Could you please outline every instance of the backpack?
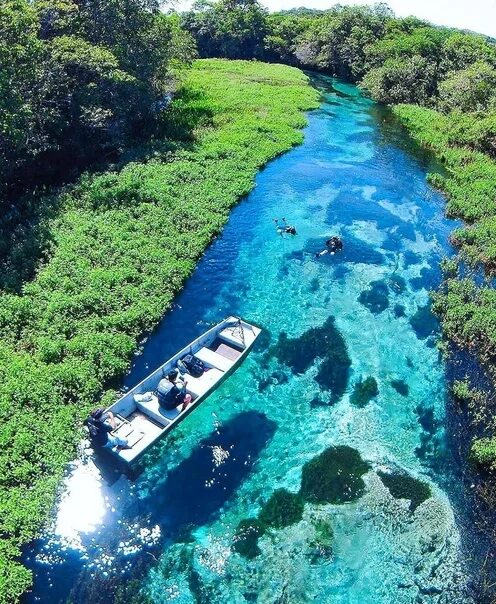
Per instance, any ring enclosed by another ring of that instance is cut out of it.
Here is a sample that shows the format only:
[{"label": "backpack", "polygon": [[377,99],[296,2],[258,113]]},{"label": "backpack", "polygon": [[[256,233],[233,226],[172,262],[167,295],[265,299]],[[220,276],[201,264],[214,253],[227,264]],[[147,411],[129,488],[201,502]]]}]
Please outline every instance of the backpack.
[{"label": "backpack", "polygon": [[182,358],[182,363],[186,368],[189,374],[193,377],[197,378],[202,376],[205,371],[205,366],[203,362],[199,359],[193,355],[189,354]]},{"label": "backpack", "polygon": [[94,422],[91,417],[86,423],[90,438],[92,440],[98,435],[99,431],[99,430],[97,426]]}]

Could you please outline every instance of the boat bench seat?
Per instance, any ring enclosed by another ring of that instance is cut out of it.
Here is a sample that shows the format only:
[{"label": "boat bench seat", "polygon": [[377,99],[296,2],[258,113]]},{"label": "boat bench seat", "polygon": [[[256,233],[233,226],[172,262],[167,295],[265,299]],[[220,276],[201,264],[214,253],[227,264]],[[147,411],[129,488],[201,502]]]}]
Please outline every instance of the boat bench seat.
[{"label": "boat bench seat", "polygon": [[212,350],[208,348],[204,347],[194,353],[196,354],[194,355],[207,365],[211,367],[215,368],[223,372],[226,372],[230,370],[234,363],[228,359]]},{"label": "boat bench seat", "polygon": [[218,337],[222,340],[239,348],[244,349],[245,345],[241,337],[239,328],[234,329],[230,327],[223,329],[220,333],[219,331]]},{"label": "boat bench seat", "polygon": [[199,397],[206,393],[211,387],[223,377],[224,373],[216,368],[211,368],[203,373],[203,375],[198,378],[193,377],[188,374],[185,378],[187,382],[186,389],[195,398]]},{"label": "boat bench seat", "polygon": [[140,410],[163,426],[167,426],[179,414],[179,410],[182,404],[177,408],[169,411],[159,405],[158,398],[153,394],[150,401],[136,401],[136,405]]}]

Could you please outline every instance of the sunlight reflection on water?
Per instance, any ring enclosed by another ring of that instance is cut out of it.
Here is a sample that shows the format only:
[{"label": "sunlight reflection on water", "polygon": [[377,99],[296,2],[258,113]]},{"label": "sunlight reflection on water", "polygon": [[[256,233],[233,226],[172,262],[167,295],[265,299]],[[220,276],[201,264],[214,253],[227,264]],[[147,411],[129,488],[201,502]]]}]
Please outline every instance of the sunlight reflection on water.
[{"label": "sunlight reflection on water", "polygon": [[63,491],[58,510],[54,532],[63,545],[75,549],[84,550],[81,535],[93,532],[102,522],[110,506],[104,497],[101,473],[93,463],[84,463],[84,461],[78,461],[74,464],[74,468],[64,482]]}]

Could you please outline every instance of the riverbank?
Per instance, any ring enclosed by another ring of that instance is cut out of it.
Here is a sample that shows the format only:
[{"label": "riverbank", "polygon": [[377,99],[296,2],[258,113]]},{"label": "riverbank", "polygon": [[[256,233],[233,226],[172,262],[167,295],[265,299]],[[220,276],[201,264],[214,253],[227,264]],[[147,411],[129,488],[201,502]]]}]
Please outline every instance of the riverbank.
[{"label": "riverbank", "polygon": [[[433,294],[433,310],[441,318],[444,340],[470,351],[482,364],[494,384],[496,377],[495,363],[496,355],[496,293],[491,282],[496,273],[496,207],[494,201],[496,197],[496,161],[481,151],[476,135],[478,118],[473,114],[466,114],[463,120],[456,114],[444,115],[436,111],[413,105],[399,105],[392,109],[413,138],[423,146],[431,149],[446,168],[446,175],[429,175],[429,180],[444,192],[448,198],[447,211],[449,216],[461,218],[466,224],[450,236],[459,251],[458,261],[445,263],[443,287]],[[496,425],[494,421],[494,395],[490,392],[479,392],[477,383],[468,377],[454,385],[455,394],[459,401],[468,407],[468,416],[472,425],[470,429],[475,436],[471,455],[474,460],[493,472],[496,468]]]},{"label": "riverbank", "polygon": [[213,237],[220,231],[235,203],[252,189],[257,171],[271,159],[302,141],[303,111],[317,106],[317,94],[301,71],[291,67],[239,61],[199,60],[185,75],[181,89],[166,115],[171,138],[162,146],[154,145],[148,163],[129,163],[123,170],[85,178],[62,195],[60,214],[49,223],[51,244],[34,280],[24,285],[22,295],[2,293],[0,310],[1,362],[0,403],[1,422],[0,433],[0,531],[4,537],[0,551],[0,603],[13,601],[30,585],[30,573],[17,560],[21,547],[35,537],[52,507],[56,491],[67,462],[74,457],[80,436],[79,425],[89,409],[101,396],[107,402],[115,396],[108,386],[119,383],[142,336],[154,326],[168,308]]}]

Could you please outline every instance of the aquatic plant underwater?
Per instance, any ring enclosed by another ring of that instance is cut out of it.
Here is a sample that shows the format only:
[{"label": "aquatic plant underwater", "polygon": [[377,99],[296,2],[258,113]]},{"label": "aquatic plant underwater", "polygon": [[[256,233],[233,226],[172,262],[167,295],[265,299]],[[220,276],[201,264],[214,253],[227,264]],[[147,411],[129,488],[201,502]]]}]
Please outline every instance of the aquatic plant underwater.
[{"label": "aquatic plant underwater", "polygon": [[[223,604],[253,602],[411,603],[473,603],[456,514],[452,460],[442,426],[446,392],[443,363],[434,344],[436,326],[429,311],[428,292],[441,278],[435,268],[449,251],[448,236],[453,224],[443,217],[443,198],[425,183],[425,166],[399,148],[382,133],[370,102],[355,87],[328,79],[318,79],[324,96],[321,108],[310,114],[304,144],[274,161],[258,175],[256,188],[233,212],[224,232],[208,251],[171,311],[148,341],[125,383],[132,386],[168,355],[227,313],[238,313],[264,326],[264,337],[239,370],[191,416],[145,457],[142,474],[132,484],[121,478],[114,485],[98,487],[102,503],[94,525],[75,532],[71,523],[70,477],[54,528],[29,556],[37,578],[31,599],[57,602],[71,595],[72,602],[137,601]],[[315,258],[325,239],[338,233],[345,242],[343,253]],[[274,231],[273,218],[284,216],[297,226],[298,236],[281,236]]]}]

